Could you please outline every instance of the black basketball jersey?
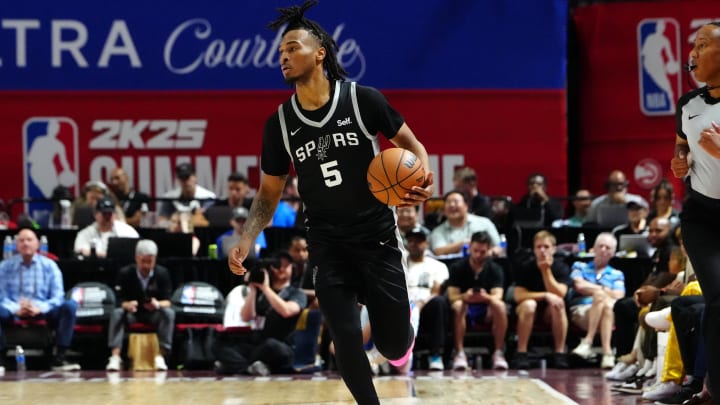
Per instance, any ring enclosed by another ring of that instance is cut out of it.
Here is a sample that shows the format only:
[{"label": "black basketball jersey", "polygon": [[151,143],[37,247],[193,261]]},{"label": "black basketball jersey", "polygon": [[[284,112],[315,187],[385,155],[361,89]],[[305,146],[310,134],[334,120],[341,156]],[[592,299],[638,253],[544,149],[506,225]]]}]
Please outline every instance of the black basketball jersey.
[{"label": "black basketball jersey", "polygon": [[263,172],[273,175],[281,175],[289,173],[289,163],[293,164],[298,177],[298,189],[304,204],[310,236],[360,241],[377,239],[394,231],[395,221],[393,211],[373,197],[368,188],[366,176],[369,163],[380,150],[377,132],[382,132],[388,139],[395,135],[404,121],[377,90],[367,87],[358,86],[353,82],[335,82],[328,104],[315,111],[304,111],[297,101],[296,95],[280,106],[266,126],[263,144],[262,165]]}]

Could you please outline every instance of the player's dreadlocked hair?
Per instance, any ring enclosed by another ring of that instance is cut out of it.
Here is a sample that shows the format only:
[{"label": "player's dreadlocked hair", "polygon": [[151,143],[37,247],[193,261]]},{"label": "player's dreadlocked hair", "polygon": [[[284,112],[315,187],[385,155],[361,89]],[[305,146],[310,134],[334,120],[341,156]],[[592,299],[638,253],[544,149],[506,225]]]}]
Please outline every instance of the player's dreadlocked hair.
[{"label": "player's dreadlocked hair", "polygon": [[304,13],[310,8],[317,4],[319,0],[305,0],[301,6],[292,6],[285,8],[279,8],[277,11],[281,14],[278,18],[267,25],[270,29],[277,30],[287,23],[287,26],[282,34],[285,35],[288,31],[298,29],[304,29],[319,41],[322,47],[326,48],[326,55],[323,62],[323,66],[327,73],[328,79],[332,81],[337,80],[345,81],[347,73],[337,60],[336,54],[338,47],[334,39],[316,22],[304,17]]}]

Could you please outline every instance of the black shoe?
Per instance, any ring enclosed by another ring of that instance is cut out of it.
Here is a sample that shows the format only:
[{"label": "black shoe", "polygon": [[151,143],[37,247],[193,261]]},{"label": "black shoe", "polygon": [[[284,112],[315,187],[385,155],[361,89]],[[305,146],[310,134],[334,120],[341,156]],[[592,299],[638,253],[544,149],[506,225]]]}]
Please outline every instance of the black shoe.
[{"label": "black shoe", "polygon": [[568,369],[569,367],[566,354],[564,353],[554,353],[552,357],[553,365],[554,368],[559,369]]},{"label": "black shoe", "polygon": [[81,370],[80,365],[76,363],[72,363],[67,361],[64,356],[56,356],[52,362],[51,367],[52,371],[77,371]]},{"label": "black shoe", "polygon": [[683,404],[686,401],[693,397],[693,395],[701,391],[702,385],[698,391],[695,386],[694,388],[690,384],[681,386],[681,390],[670,396],[662,399],[655,402],[656,404],[665,405]]},{"label": "black shoe", "polygon": [[513,362],[513,368],[521,370],[526,370],[530,368],[531,368],[530,361],[527,352],[517,352],[514,357]]},{"label": "black shoe", "polygon": [[612,391],[620,392],[628,394],[641,394],[643,391],[645,379],[644,377],[632,376],[627,380],[623,383],[614,385],[609,389]]}]

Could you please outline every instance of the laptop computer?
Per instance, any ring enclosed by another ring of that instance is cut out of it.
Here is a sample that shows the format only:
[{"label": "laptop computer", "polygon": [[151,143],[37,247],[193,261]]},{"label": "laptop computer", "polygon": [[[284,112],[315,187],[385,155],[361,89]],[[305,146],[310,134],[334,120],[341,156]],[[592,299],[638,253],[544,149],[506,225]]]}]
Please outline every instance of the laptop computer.
[{"label": "laptop computer", "polygon": [[127,261],[128,263],[133,261],[135,256],[135,249],[139,238],[123,237],[109,237],[107,245],[106,257],[110,259],[116,259],[120,261]]},{"label": "laptop computer", "polygon": [[158,247],[158,257],[166,258],[169,257],[193,257],[192,250],[192,234],[164,232],[153,235],[153,239],[156,243]]},{"label": "laptop computer", "polygon": [[620,236],[618,247],[618,251],[632,252],[636,252],[640,257],[650,257],[652,253],[653,249],[648,240],[647,235],[637,234],[624,234]]},{"label": "laptop computer", "polygon": [[233,207],[229,206],[211,206],[206,210],[204,214],[209,223],[209,226],[214,227],[230,228],[231,226],[230,221],[232,217],[232,211]]},{"label": "laptop computer", "polygon": [[597,218],[597,222],[599,226],[604,227],[612,228],[616,226],[628,223],[628,211],[625,205],[602,205],[598,207]]},{"label": "laptop computer", "polygon": [[523,227],[542,227],[544,224],[544,213],[541,207],[531,207],[515,206],[513,209],[515,221],[518,226]]}]

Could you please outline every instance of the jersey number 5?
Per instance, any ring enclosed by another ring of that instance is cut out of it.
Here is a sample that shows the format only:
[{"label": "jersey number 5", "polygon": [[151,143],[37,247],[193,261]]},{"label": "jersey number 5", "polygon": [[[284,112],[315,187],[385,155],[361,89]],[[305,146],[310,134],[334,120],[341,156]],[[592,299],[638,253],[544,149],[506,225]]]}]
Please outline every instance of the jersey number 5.
[{"label": "jersey number 5", "polygon": [[342,182],[341,172],[335,168],[338,164],[337,160],[332,160],[334,161],[327,162],[320,165],[323,175],[326,186],[331,187],[339,186]]}]

